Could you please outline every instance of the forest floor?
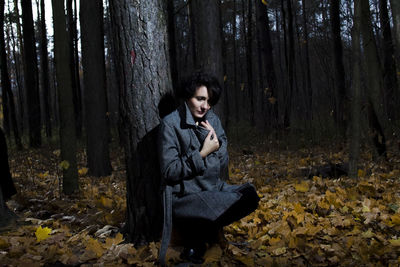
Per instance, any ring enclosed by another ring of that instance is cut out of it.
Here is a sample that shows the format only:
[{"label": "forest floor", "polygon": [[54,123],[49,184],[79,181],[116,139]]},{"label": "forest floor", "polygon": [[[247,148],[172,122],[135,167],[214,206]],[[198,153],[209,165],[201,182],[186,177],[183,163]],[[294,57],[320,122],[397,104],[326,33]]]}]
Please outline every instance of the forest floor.
[{"label": "forest floor", "polygon": [[[230,183],[243,183],[249,181],[255,185],[261,198],[259,208],[250,215],[224,229],[227,246],[215,245],[208,249],[205,256],[205,265],[214,266],[400,266],[400,154],[398,150],[389,152],[387,161],[374,162],[370,151],[364,149],[357,179],[351,179],[346,176],[332,177],[330,166],[348,161],[348,156],[343,146],[316,147],[292,150],[272,148],[271,143],[247,148],[230,147]],[[85,153],[81,150],[78,155],[79,161],[80,191],[78,195],[68,197],[60,193],[61,172],[59,166],[60,151],[50,147],[10,153],[10,167],[18,193],[8,204],[19,216],[18,222],[0,232],[0,266],[152,266],[157,264],[159,241],[140,247],[135,247],[125,241],[119,232],[125,219],[125,170],[123,154],[120,148],[113,148],[111,154],[113,172],[111,176],[99,178],[87,176]],[[180,247],[170,247],[167,256],[172,266],[179,263]]]}]

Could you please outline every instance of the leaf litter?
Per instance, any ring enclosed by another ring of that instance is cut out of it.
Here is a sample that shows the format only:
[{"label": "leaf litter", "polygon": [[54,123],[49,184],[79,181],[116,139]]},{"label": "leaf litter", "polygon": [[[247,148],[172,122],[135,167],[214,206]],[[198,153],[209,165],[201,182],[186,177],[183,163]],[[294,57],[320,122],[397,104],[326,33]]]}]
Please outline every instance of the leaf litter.
[{"label": "leaf litter", "polygon": [[[345,150],[338,148],[316,147],[294,151],[253,148],[251,154],[234,147],[230,147],[230,183],[252,182],[256,187],[261,199],[258,209],[250,215],[224,228],[225,245],[216,243],[208,249],[205,255],[205,266],[348,266],[352,265],[375,266],[399,266],[400,260],[400,157],[398,152],[389,152],[387,162],[374,162],[370,151],[364,150],[358,173],[359,178],[354,180],[344,176],[326,179],[320,175],[305,175],[303,171],[329,163],[341,163],[349,160]],[[10,153],[10,168],[19,194],[7,203],[19,216],[18,223],[0,232],[0,261],[3,266],[17,266],[25,264],[35,266],[69,265],[76,266],[152,266],[156,264],[160,242],[152,242],[146,246],[136,247],[126,242],[120,232],[125,220],[126,205],[125,172],[123,153],[114,147],[111,155],[113,172],[111,176],[98,178],[88,176],[88,171],[85,167],[86,156],[83,150],[78,153],[78,161],[80,181],[80,193],[68,197],[61,193],[60,151],[47,148]],[[171,265],[179,263],[180,246],[169,246],[167,257]]]}]

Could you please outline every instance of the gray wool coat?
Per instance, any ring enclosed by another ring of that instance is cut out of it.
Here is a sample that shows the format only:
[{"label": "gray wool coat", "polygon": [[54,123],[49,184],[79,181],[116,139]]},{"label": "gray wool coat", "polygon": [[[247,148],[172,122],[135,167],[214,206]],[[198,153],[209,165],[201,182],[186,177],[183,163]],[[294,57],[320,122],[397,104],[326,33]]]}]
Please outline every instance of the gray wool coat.
[{"label": "gray wool coat", "polygon": [[164,226],[160,254],[160,262],[164,265],[165,252],[169,242],[172,225],[172,215],[181,218],[200,218],[214,221],[239,199],[242,195],[237,191],[244,185],[229,185],[221,179],[223,172],[227,171],[228,165],[227,139],[219,119],[213,111],[209,110],[205,116],[214,129],[220,144],[220,148],[203,159],[200,154],[201,147],[208,133],[207,129],[196,125],[186,102],[176,110],[163,119],[160,126],[158,143],[161,175],[166,185],[164,192]]}]

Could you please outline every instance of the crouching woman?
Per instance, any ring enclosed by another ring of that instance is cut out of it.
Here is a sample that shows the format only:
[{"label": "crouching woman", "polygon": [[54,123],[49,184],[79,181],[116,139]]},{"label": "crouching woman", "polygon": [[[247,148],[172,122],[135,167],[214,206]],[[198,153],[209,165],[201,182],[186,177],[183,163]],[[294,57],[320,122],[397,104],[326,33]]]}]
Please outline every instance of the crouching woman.
[{"label": "crouching woman", "polygon": [[160,261],[164,266],[166,250],[170,240],[172,224],[184,239],[184,250],[181,257],[194,263],[202,263],[207,244],[216,242],[219,231],[225,226],[248,215],[257,208],[259,200],[257,193],[253,185],[247,183],[240,185],[230,185],[221,179],[227,171],[228,165],[227,139],[219,118],[211,109],[218,101],[222,90],[216,78],[203,72],[195,72],[187,81],[181,89],[180,95],[184,101],[182,105],[162,120],[159,133],[159,159],[161,174],[165,184],[164,196],[164,223],[160,254]]}]

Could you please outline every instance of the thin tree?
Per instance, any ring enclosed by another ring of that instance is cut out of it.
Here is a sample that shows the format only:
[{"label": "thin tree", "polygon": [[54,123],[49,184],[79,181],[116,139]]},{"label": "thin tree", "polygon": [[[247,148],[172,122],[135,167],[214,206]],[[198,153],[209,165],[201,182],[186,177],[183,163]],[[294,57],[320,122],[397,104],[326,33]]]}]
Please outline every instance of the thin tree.
[{"label": "thin tree", "polygon": [[160,120],[158,106],[163,96],[168,92],[172,93],[168,54],[168,43],[166,9],[164,0],[152,0],[136,2],[128,0],[110,0],[111,19],[113,28],[114,42],[117,56],[115,60],[120,92],[120,114],[124,129],[123,133],[127,173],[127,216],[126,229],[129,240],[137,245],[153,240],[159,239],[161,233],[162,223],[161,216],[162,212],[160,188],[160,181],[157,154],[157,126]]},{"label": "thin tree", "polygon": [[332,35],[333,45],[334,67],[335,82],[336,88],[335,93],[336,99],[335,114],[334,118],[338,127],[343,135],[345,134],[346,124],[345,120],[347,112],[347,97],[345,79],[345,71],[343,61],[343,48],[341,36],[340,8],[340,0],[331,0],[330,5],[330,18]]},{"label": "thin tree", "polygon": [[41,76],[42,80],[42,90],[44,105],[44,117],[46,133],[47,138],[52,136],[51,116],[50,103],[50,96],[49,92],[50,88],[49,79],[48,55],[48,48],[46,24],[45,15],[45,5],[44,0],[40,0],[40,11],[41,9],[40,18],[40,31],[41,35],[40,50],[40,62],[42,74]]},{"label": "thin tree", "polygon": [[29,143],[31,147],[39,147],[41,144],[41,117],[40,104],[39,89],[37,60],[33,21],[32,8],[31,0],[21,0],[23,29],[24,51],[24,77],[28,108]]},{"label": "thin tree", "polygon": [[106,78],[104,48],[103,11],[103,6],[101,1],[95,0],[80,1],[80,21],[81,29],[82,61],[84,88],[85,120],[87,140],[87,161],[90,174],[94,176],[105,176],[111,174],[111,165],[109,155],[107,109]]},{"label": "thin tree", "polygon": [[76,157],[76,144],[75,121],[73,105],[73,100],[71,80],[71,70],[69,64],[70,60],[68,36],[66,28],[66,24],[64,6],[64,1],[52,0],[54,32],[54,43],[55,63],[57,79],[57,86],[59,107],[60,127],[59,132],[60,136],[61,156],[63,172],[63,192],[66,194],[71,194],[75,192],[79,189]]},{"label": "thin tree", "polygon": [[82,134],[82,102],[80,81],[79,72],[79,60],[78,49],[77,26],[77,19],[76,12],[77,14],[76,0],[67,0],[66,2],[67,14],[68,40],[70,43],[70,65],[72,76],[73,99],[74,105],[77,138],[79,139]]},{"label": "thin tree", "polygon": [[360,150],[361,122],[361,98],[361,56],[360,33],[361,13],[361,9],[360,2],[364,0],[355,0],[354,7],[354,15],[352,33],[352,50],[353,72],[351,92],[352,92],[351,103],[351,111],[350,118],[351,116],[350,131],[349,163],[349,176],[353,178],[357,178],[358,170],[358,165]]},{"label": "thin tree", "polygon": [[383,38],[383,73],[385,105],[387,108],[388,118],[394,121],[398,119],[399,111],[398,100],[399,95],[397,94],[398,84],[396,70],[395,55],[394,48],[391,31],[390,23],[387,6],[387,0],[379,0],[379,12]]}]

